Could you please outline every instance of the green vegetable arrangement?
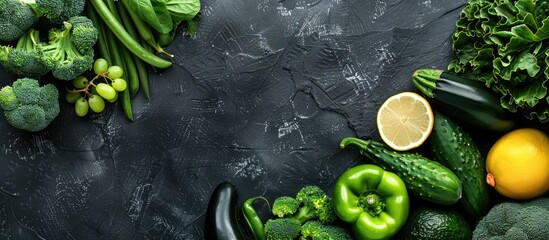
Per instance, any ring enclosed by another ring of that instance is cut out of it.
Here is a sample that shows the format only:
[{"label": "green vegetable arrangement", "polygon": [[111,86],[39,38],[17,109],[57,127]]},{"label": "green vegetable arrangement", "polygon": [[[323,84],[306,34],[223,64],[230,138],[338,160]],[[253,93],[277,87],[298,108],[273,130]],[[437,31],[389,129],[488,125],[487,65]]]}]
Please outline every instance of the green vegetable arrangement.
[{"label": "green vegetable arrangement", "polygon": [[301,239],[323,239],[352,240],[351,235],[343,228],[332,224],[337,218],[334,210],[332,197],[328,196],[320,187],[312,185],[302,187],[295,197],[285,196],[280,196],[274,200],[271,210],[272,217],[268,219],[264,222],[259,216],[252,204],[259,199],[267,200],[262,197],[257,197],[251,198],[245,201],[242,207],[242,211],[248,225],[256,240],[288,240],[300,238]]},{"label": "green vegetable arrangement", "polygon": [[[18,77],[26,77],[39,78],[51,71],[55,78],[63,80],[71,80],[91,67],[94,59],[94,49],[98,36],[97,30],[90,20],[82,14],[86,0],[67,1],[55,0],[37,0],[33,1],[3,0],[0,3],[0,18],[3,22],[0,28],[0,65],[9,72]],[[50,23],[37,26],[39,19],[43,19]],[[40,32],[44,32],[46,36],[41,37]],[[16,41],[15,46],[11,45],[11,41]]]},{"label": "green vegetable arrangement", "polygon": [[457,29],[452,37],[453,47],[456,57],[448,67],[452,72],[477,79],[490,88],[500,96],[501,105],[512,112],[520,112],[530,119],[536,118],[542,122],[549,121],[549,105],[546,86],[549,79],[549,46],[547,42],[549,35],[549,2],[532,0],[507,0],[503,1],[481,0],[472,0],[464,8],[456,25]]}]

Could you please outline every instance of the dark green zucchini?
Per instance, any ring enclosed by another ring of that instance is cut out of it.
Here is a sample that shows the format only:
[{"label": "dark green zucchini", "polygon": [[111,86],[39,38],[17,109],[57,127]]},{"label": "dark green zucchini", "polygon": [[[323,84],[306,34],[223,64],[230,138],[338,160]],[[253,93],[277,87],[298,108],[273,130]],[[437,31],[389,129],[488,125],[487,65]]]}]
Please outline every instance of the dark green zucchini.
[{"label": "dark green zucchini", "polygon": [[237,219],[237,191],[235,186],[228,182],[221,182],[213,192],[210,199],[206,213],[206,222],[204,232],[206,240],[244,240],[246,239],[240,226]]},{"label": "dark green zucchini", "polygon": [[463,194],[460,202],[468,213],[474,216],[481,216],[488,212],[489,208],[489,197],[488,186],[485,182],[485,178],[486,174],[484,160],[479,150],[468,133],[463,130],[457,123],[447,116],[434,110],[434,126],[429,138],[430,147],[433,153],[433,160],[437,161],[452,170],[461,181]]},{"label": "dark green zucchini", "polygon": [[446,205],[450,205],[458,202],[462,194],[462,187],[460,182],[456,175],[449,169],[438,162],[430,160],[419,154],[407,152],[398,152],[391,149],[385,144],[371,140],[365,140],[353,137],[349,137],[341,140],[340,147],[344,148],[351,145],[355,147],[359,150],[360,154],[368,158],[381,167],[398,175],[405,183],[408,190],[415,195],[425,200],[439,204]]},{"label": "dark green zucchini", "polygon": [[510,129],[514,126],[514,121],[510,112],[502,107],[499,99],[485,86],[480,82],[458,76],[448,72],[436,69],[418,69],[413,73],[412,80],[415,87],[425,95],[430,98],[430,102],[443,111],[469,124],[496,131],[506,131]]}]

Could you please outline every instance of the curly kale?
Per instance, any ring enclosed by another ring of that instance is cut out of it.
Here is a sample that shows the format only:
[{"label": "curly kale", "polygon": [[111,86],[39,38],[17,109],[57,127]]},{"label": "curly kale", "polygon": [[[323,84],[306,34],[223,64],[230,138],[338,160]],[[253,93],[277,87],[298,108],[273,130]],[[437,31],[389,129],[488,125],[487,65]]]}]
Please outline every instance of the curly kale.
[{"label": "curly kale", "polygon": [[547,82],[549,78],[549,46],[546,42],[549,38],[549,5],[548,1],[522,0],[496,1],[488,0],[470,0],[462,11],[459,19],[456,24],[457,29],[452,37],[453,47],[456,57],[447,68],[453,72],[482,82],[500,96],[502,106],[512,112],[520,112],[530,119],[536,118],[542,122],[549,121],[549,97],[547,89]]},{"label": "curly kale", "polygon": [[478,239],[497,240],[501,239],[510,240],[545,240],[549,234],[549,198],[545,197],[541,197],[529,202],[503,202],[493,207],[484,218],[480,220],[473,232],[473,239]]}]

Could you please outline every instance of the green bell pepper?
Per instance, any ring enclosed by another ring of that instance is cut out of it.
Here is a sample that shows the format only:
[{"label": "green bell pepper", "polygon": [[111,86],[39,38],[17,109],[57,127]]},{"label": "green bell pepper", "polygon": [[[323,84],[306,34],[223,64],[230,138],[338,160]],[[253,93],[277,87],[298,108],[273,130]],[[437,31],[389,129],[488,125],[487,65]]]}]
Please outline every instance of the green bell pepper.
[{"label": "green bell pepper", "polygon": [[384,170],[376,165],[368,164],[353,167],[344,172],[338,179],[335,185],[333,195],[333,202],[335,212],[340,219],[351,224],[355,237],[360,240],[389,239],[405,224],[409,213],[409,199],[406,187],[403,181],[396,174]]}]

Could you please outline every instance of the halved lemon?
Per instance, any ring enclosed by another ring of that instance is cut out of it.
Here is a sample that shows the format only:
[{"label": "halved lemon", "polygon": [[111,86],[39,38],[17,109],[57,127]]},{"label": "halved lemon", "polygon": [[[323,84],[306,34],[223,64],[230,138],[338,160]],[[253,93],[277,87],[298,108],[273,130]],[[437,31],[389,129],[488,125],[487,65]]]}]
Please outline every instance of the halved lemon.
[{"label": "halved lemon", "polygon": [[410,92],[402,92],[388,98],[380,107],[377,114],[377,125],[379,133],[383,141],[390,147],[398,151],[406,151],[418,147],[426,141],[432,130],[434,122],[434,116],[430,105],[426,99],[416,93]]}]

